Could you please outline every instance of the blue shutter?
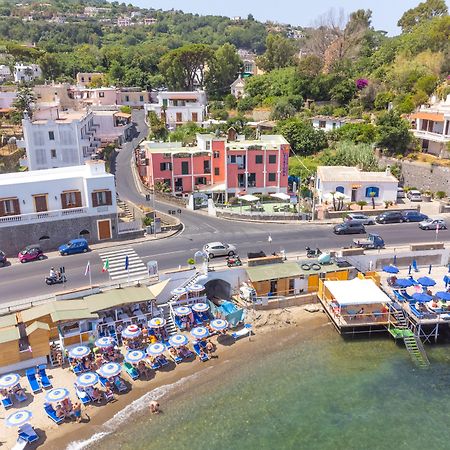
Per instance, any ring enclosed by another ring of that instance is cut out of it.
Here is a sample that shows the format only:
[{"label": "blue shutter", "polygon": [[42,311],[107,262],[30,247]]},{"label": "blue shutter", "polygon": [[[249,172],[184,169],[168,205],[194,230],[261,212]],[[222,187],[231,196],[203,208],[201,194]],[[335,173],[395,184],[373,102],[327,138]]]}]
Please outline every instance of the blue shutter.
[{"label": "blue shutter", "polygon": [[366,188],[366,192],[365,195],[367,198],[371,198],[373,192],[373,197],[377,198],[378,196],[379,198],[379,188],[374,186]]},{"label": "blue shutter", "polygon": [[335,192],[338,192],[344,194],[344,192],[345,190],[343,186],[338,186],[335,188]]}]

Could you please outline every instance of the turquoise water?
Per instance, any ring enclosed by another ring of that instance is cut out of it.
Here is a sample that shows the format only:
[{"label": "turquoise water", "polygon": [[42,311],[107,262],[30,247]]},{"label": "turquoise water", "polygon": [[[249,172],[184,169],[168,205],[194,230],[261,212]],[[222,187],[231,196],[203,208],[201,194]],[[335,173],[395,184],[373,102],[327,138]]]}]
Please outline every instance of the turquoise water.
[{"label": "turquoise water", "polygon": [[450,357],[449,346],[426,347],[433,366],[428,370],[415,369],[403,347],[396,345],[390,338],[363,340],[345,341],[327,326],[319,336],[306,335],[281,343],[274,353],[270,351],[270,337],[267,337],[268,351],[241,362],[214,379],[214,367],[202,385],[202,376],[192,382],[186,393],[166,403],[160,400],[165,413],[151,418],[142,413],[110,436],[98,442],[94,448],[149,449],[276,449],[444,449],[450,447]]}]

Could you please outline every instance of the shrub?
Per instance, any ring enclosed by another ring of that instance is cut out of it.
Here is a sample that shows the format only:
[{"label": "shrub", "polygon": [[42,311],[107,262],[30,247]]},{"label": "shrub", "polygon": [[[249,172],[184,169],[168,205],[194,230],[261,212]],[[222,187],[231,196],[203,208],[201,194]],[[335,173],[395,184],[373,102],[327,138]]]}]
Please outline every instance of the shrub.
[{"label": "shrub", "polygon": [[437,191],[434,195],[435,198],[438,199],[442,199],[446,197],[447,197],[447,196],[446,192],[442,191]]}]

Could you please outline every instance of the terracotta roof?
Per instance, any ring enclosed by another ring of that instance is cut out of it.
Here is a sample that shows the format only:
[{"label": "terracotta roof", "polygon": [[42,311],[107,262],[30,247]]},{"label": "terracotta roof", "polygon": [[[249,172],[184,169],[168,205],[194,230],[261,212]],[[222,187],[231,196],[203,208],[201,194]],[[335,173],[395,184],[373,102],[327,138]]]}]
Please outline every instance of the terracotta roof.
[{"label": "terracotta roof", "polygon": [[422,111],[417,113],[416,113],[411,116],[412,119],[419,119],[430,120],[438,122],[444,122],[444,115],[443,113],[439,113],[427,112]]}]

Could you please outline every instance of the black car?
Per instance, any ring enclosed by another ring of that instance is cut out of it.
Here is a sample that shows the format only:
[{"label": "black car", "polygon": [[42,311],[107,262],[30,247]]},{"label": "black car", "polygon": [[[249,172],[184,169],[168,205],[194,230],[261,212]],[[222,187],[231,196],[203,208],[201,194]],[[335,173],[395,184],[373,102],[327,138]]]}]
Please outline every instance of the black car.
[{"label": "black car", "polygon": [[381,214],[376,217],[376,222],[381,224],[394,223],[400,223],[404,221],[403,218],[403,214],[400,212],[386,212]]},{"label": "black car", "polygon": [[7,260],[6,256],[4,252],[0,251],[0,266],[2,266],[2,267],[6,265],[7,264]]},{"label": "black car", "polygon": [[361,223],[347,222],[343,222],[345,223],[341,223],[334,226],[333,230],[335,234],[343,235],[346,234],[365,234],[366,232],[364,225]]},{"label": "black car", "polygon": [[403,213],[403,221],[406,222],[421,222],[428,219],[428,216],[418,211],[410,211]]}]

